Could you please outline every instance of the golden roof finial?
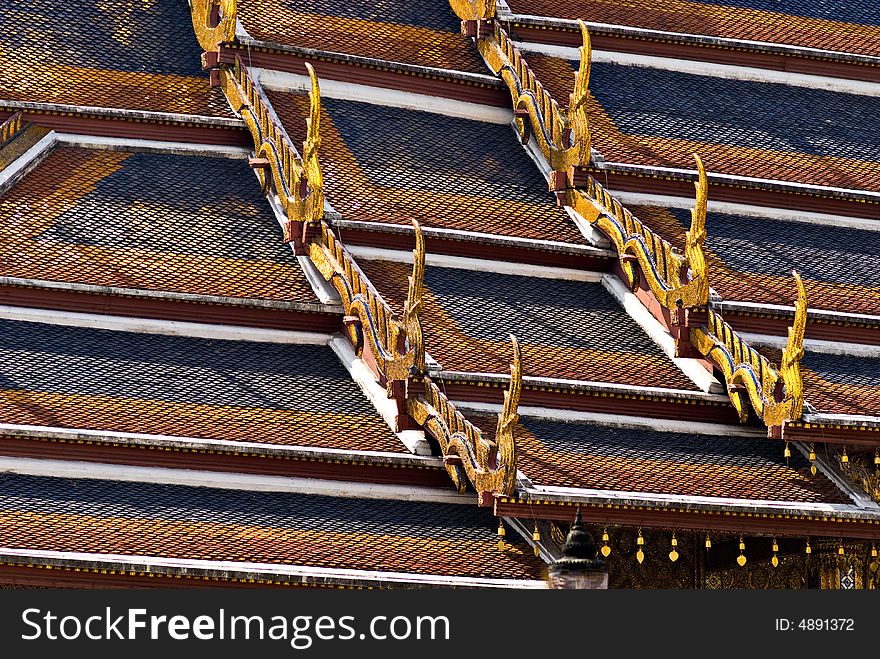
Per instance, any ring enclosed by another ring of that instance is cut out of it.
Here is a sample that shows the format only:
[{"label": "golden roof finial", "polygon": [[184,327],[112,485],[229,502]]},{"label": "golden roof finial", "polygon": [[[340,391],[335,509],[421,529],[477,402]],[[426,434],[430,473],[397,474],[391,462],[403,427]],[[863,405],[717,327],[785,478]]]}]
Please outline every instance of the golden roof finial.
[{"label": "golden roof finial", "polygon": [[791,419],[798,419],[802,414],[804,393],[803,388],[803,381],[799,366],[804,354],[803,344],[805,335],[807,316],[807,298],[804,284],[798,272],[793,270],[792,274],[795,278],[798,294],[795,304],[795,312],[792,325],[788,330],[788,339],[781,360],[779,371],[785,385],[785,397],[792,400]]},{"label": "golden roof finial", "polygon": [[416,220],[412,220],[415,234],[415,248],[412,253],[414,258],[412,274],[408,278],[409,282],[407,298],[404,309],[403,324],[409,345],[415,354],[414,367],[420,374],[425,371],[425,357],[424,338],[419,316],[424,285],[426,249],[424,237],[420,225]]},{"label": "golden roof finial", "polygon": [[494,18],[496,9],[495,4],[495,0],[450,0],[450,5],[457,17],[463,21],[476,20],[488,20]]},{"label": "golden roof finial", "polygon": [[694,153],[698,174],[698,178],[695,184],[696,196],[695,205],[691,212],[692,217],[690,229],[686,233],[686,240],[685,253],[691,273],[691,280],[699,280],[700,284],[698,292],[694,297],[705,302],[708,301],[708,279],[707,266],[703,250],[703,244],[707,236],[706,227],[708,195],[708,182],[705,168],[699,155]]},{"label": "golden roof finial", "polygon": [[498,422],[496,430],[495,443],[497,447],[497,465],[504,468],[503,482],[500,489],[501,493],[508,494],[512,493],[516,482],[517,464],[517,458],[514,435],[514,430],[519,418],[518,409],[522,388],[522,366],[521,351],[518,341],[515,336],[510,334],[513,350],[513,358],[510,368],[511,378],[509,388],[505,392],[502,412],[498,416]]}]

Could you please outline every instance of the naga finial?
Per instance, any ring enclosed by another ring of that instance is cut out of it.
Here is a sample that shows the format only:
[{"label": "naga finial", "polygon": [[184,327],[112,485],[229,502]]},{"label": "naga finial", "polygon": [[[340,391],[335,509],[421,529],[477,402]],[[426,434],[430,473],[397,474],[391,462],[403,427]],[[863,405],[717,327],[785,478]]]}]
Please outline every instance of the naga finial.
[{"label": "naga finial", "polygon": [[804,355],[803,345],[807,318],[807,299],[805,287],[799,273],[793,270],[792,273],[795,279],[798,295],[795,305],[794,319],[791,327],[789,327],[787,343],[782,355],[780,366],[780,374],[785,385],[785,397],[791,399],[793,403],[791,419],[801,418],[804,394],[802,376],[800,370],[800,362]]},{"label": "naga finial", "polygon": [[[313,67],[309,62],[305,64],[310,78],[311,88],[309,94],[310,105],[308,118],[306,120],[306,137],[303,143],[302,157],[304,181],[310,192],[310,199],[306,205],[310,210],[305,214],[309,217],[303,218],[309,221],[323,217],[324,203],[323,176],[318,157],[318,153],[321,142],[320,128],[321,110],[320,88],[318,78]],[[301,190],[296,190],[295,194],[305,196],[305,187],[301,186]]]},{"label": "naga finial", "polygon": [[580,57],[580,63],[575,78],[574,89],[570,97],[567,120],[571,131],[570,144],[578,146],[579,160],[580,166],[589,164],[591,142],[588,117],[586,113],[585,106],[589,96],[589,85],[591,61],[591,44],[588,29],[583,20],[578,20],[582,35],[582,44],[579,49]]},{"label": "naga finial", "polygon": [[403,323],[410,349],[414,350],[415,355],[414,366],[419,373],[423,373],[426,369],[424,339],[419,316],[424,285],[426,249],[424,237],[420,225],[416,220],[412,220],[415,234],[415,248],[412,253],[414,258],[412,273],[409,277],[409,282],[407,298],[404,309]]},{"label": "naga finial", "polygon": [[498,422],[496,430],[495,441],[497,448],[497,466],[505,468],[501,491],[506,494],[512,493],[516,481],[517,465],[517,459],[514,435],[514,430],[519,418],[518,408],[522,390],[522,368],[521,351],[518,341],[514,335],[510,335],[513,349],[513,360],[510,367],[511,377],[509,388],[505,392],[502,412],[498,416]]},{"label": "naga finial", "polygon": [[463,21],[484,20],[488,20],[494,18],[496,9],[495,4],[495,0],[450,0],[450,5],[457,17]]},{"label": "naga finial", "polygon": [[695,205],[691,212],[692,219],[690,228],[686,233],[686,241],[685,252],[693,281],[698,279],[701,283],[698,297],[705,304],[708,300],[708,279],[707,266],[703,250],[703,244],[707,236],[706,227],[708,195],[708,181],[705,168],[699,155],[694,153],[698,174],[698,178],[695,184],[696,196]]}]

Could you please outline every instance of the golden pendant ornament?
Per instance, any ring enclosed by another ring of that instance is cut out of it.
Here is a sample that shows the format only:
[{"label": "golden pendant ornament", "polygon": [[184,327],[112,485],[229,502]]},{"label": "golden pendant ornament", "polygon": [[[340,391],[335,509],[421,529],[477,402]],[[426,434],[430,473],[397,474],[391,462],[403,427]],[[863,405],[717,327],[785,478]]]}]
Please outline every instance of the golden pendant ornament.
[{"label": "golden pendant ornament", "polygon": [[742,554],[740,554],[736,560],[738,564],[742,567],[745,566],[745,565],[747,561],[746,557]]},{"label": "golden pendant ornament", "polygon": [[739,548],[740,554],[736,560],[738,564],[742,567],[746,564],[747,560],[744,554],[745,546],[744,540],[740,536],[739,543]]},{"label": "golden pendant ornament", "polygon": [[712,545],[711,539],[709,535],[707,534],[705,542],[705,546],[706,550],[707,550],[711,549]]},{"label": "golden pendant ornament", "polygon": [[771,560],[771,563],[774,568],[778,567],[779,563],[779,560],[776,554],[774,554]]},{"label": "golden pendant ornament", "polygon": [[669,558],[672,563],[673,561],[673,563],[677,561],[679,557],[679,552],[675,549],[673,549],[669,554]]},{"label": "golden pendant ornament", "polygon": [[808,555],[812,553],[812,550],[809,541],[806,542],[805,553],[808,554]]},{"label": "golden pendant ornament", "polygon": [[602,556],[606,558],[611,554],[611,550],[610,546],[606,544],[601,547],[600,552]]},{"label": "golden pendant ornament", "polygon": [[791,456],[791,452],[790,447],[788,442],[786,442],[785,445],[784,452],[784,456],[787,462]]},{"label": "golden pendant ornament", "polygon": [[645,555],[642,549],[641,548],[637,551],[636,556],[638,563],[643,563],[645,556]]},{"label": "golden pendant ornament", "polygon": [[810,470],[811,474],[815,476],[817,472],[817,468],[815,464],[816,456],[817,458],[814,448],[811,446],[809,454]]},{"label": "golden pendant ornament", "polygon": [[849,461],[848,455],[845,446],[841,457],[841,462],[844,463],[848,463]]}]

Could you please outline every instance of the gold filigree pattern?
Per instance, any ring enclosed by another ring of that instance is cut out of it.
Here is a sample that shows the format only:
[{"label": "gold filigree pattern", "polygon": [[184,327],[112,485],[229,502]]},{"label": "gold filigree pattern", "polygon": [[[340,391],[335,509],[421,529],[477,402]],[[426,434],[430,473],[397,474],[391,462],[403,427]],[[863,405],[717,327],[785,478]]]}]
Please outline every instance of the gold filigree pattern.
[{"label": "gold filigree pattern", "polygon": [[647,285],[662,305],[670,310],[704,306],[708,303],[709,288],[707,266],[703,251],[703,243],[706,237],[707,177],[702,161],[694,153],[699,174],[696,186],[696,200],[684,255],[637,218],[595,180],[591,176],[585,189],[568,189],[568,205],[609,237],[616,247],[622,270],[629,286],[635,290],[639,284],[639,273],[636,269],[636,262]]},{"label": "gold filigree pattern", "polygon": [[450,0],[450,5],[453,11],[462,21],[483,20],[488,20],[495,17],[495,0]]},{"label": "gold filigree pattern", "polygon": [[321,221],[319,234],[308,245],[308,255],[323,277],[334,286],[340,295],[356,350],[375,371],[383,386],[390,382],[407,380],[416,355],[412,349],[406,350],[406,336],[401,322],[388,304],[375,289],[357,265],[348,251],[337,239],[326,223]]},{"label": "gold filigree pattern", "polygon": [[414,352],[414,368],[419,373],[424,373],[426,368],[425,357],[424,337],[419,317],[424,286],[426,250],[424,237],[418,221],[411,220],[414,227],[416,244],[413,253],[414,261],[412,274],[408,278],[409,283],[407,297],[403,314],[403,325],[406,333],[408,348]]},{"label": "gold filigree pattern", "polygon": [[793,272],[798,291],[793,324],[789,329],[787,342],[778,371],[768,360],[748,344],[714,310],[709,310],[707,327],[693,327],[690,331],[691,341],[700,352],[718,366],[724,375],[731,401],[744,423],[748,415],[745,400],[749,400],[758,417],[762,419],[768,428],[781,428],[787,422],[801,418],[804,398],[800,361],[803,356],[803,344],[807,315],[806,291],[799,275]]},{"label": "gold filigree pattern", "polygon": [[493,72],[501,76],[512,96],[518,130],[524,141],[533,135],[541,152],[547,160],[552,170],[566,173],[568,186],[574,184],[574,167],[586,165],[590,159],[590,141],[589,124],[585,108],[588,92],[591,50],[588,30],[583,22],[579,21],[582,31],[583,43],[580,49],[581,60],[567,112],[562,110],[556,101],[537,78],[506,31],[496,22],[491,33],[477,39],[477,47],[486,60]]},{"label": "gold filigree pattern", "polygon": [[301,157],[271,113],[263,91],[252,78],[240,59],[236,59],[232,72],[226,67],[222,68],[221,81],[224,92],[232,105],[242,117],[251,133],[255,146],[255,156],[267,163],[268,169],[257,169],[265,193],[269,193],[273,187],[289,220],[285,238],[293,243],[298,252],[304,239],[299,233],[316,226],[324,216],[323,176],[318,158],[318,149],[320,145],[320,89],[313,66],[306,64],[311,81],[309,117],[307,121],[307,133]]},{"label": "gold filigree pattern", "polygon": [[191,0],[191,17],[196,37],[200,45],[205,52],[218,52],[221,43],[234,41],[235,35],[235,29],[237,14],[237,0]]},{"label": "gold filigree pattern", "polygon": [[518,420],[517,411],[522,388],[522,369],[520,348],[516,338],[512,336],[513,352],[510,386],[504,395],[503,411],[499,414],[494,442],[484,438],[481,431],[458,411],[436,384],[428,377],[424,378],[424,395],[408,399],[407,404],[409,414],[432,435],[436,438],[441,448],[448,473],[459,491],[464,493],[468,480],[481,497],[491,494],[512,495],[516,483],[517,465],[517,456],[514,438],[514,428]]}]

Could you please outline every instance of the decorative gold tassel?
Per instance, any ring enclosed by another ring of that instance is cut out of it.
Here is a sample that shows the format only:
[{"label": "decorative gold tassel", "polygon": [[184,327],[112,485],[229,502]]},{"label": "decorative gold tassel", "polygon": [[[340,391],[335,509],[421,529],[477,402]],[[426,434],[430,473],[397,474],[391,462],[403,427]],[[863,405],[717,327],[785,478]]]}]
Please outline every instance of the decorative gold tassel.
[{"label": "decorative gold tassel", "polygon": [[679,556],[677,549],[678,542],[674,533],[673,534],[671,540],[672,549],[669,554],[670,561],[674,563],[678,560]]},{"label": "decorative gold tassel", "polygon": [[535,525],[532,538],[534,543],[534,555],[537,557],[540,553],[538,544],[541,540],[541,535],[536,522]]},{"label": "decorative gold tassel", "polygon": [[744,554],[745,544],[742,536],[740,536],[739,545],[740,555],[736,558],[737,562],[741,567],[746,564],[747,560]]},{"label": "decorative gold tassel", "polygon": [[497,531],[498,539],[498,547],[499,551],[504,551],[505,547],[505,543],[504,539],[506,532],[503,522],[503,520],[499,519],[499,525]]},{"label": "decorative gold tassel", "polygon": [[639,528],[638,531],[637,541],[637,545],[639,548],[636,554],[637,561],[641,564],[644,560],[645,556],[643,549],[645,542],[644,537],[643,539],[641,528]]},{"label": "decorative gold tassel", "polygon": [[606,558],[610,555],[611,551],[611,547],[609,546],[609,542],[610,538],[606,528],[604,528],[602,533],[601,540],[604,543],[600,550],[602,556]]},{"label": "decorative gold tassel", "polygon": [[816,475],[817,471],[817,468],[815,464],[816,458],[817,457],[813,445],[811,445],[809,455],[810,466],[810,470],[812,475]]},{"label": "decorative gold tassel", "polygon": [[771,561],[771,563],[775,569],[779,563],[778,554],[779,549],[778,544],[776,538],[774,538],[772,547],[773,555]]}]

